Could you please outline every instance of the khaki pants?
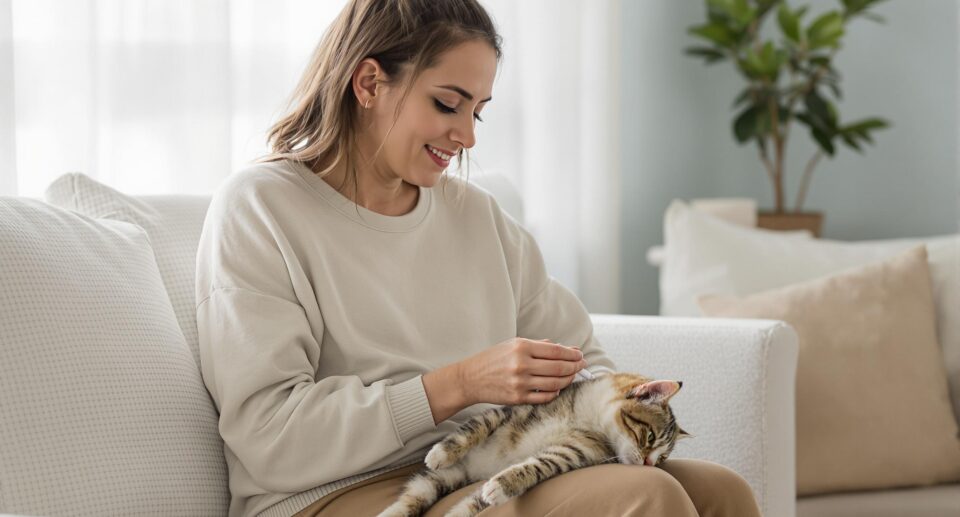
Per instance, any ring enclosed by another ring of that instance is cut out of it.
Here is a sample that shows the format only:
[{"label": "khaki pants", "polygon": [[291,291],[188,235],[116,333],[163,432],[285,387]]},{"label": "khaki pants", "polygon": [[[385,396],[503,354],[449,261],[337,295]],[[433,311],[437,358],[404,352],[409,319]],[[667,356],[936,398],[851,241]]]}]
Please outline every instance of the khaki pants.
[{"label": "khaki pants", "polygon": [[[702,460],[677,458],[667,460],[658,467],[636,465],[606,464],[573,470],[542,482],[522,495],[501,505],[485,508],[477,517],[571,517],[598,516],[694,517],[761,517],[760,511],[749,484],[736,472],[720,464]],[[294,517],[373,517],[394,502],[411,474],[426,467],[421,464],[415,464],[373,477],[324,496],[300,512]],[[424,517],[440,517],[457,502],[484,484],[480,481],[464,487],[438,500]]]}]

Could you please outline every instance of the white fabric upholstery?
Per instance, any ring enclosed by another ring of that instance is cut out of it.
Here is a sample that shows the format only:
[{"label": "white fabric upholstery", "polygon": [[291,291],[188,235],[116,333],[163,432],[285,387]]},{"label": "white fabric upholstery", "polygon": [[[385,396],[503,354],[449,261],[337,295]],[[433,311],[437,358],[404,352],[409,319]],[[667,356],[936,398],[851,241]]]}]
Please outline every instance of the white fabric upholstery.
[{"label": "white fabric upholstery", "polygon": [[147,235],[138,226],[118,221],[98,220],[30,199],[0,198],[0,511],[37,515],[124,515],[225,514],[228,502],[226,470],[215,412],[169,303]]},{"label": "white fabric upholstery", "polygon": [[67,173],[58,178],[48,186],[44,194],[46,202],[96,218],[104,218],[128,222],[138,225],[146,231],[155,252],[157,263],[178,322],[197,365],[199,365],[198,334],[196,322],[195,285],[196,257],[199,238],[203,222],[210,200],[210,196],[175,195],[131,196],[120,192],[81,173]]},{"label": "white fabric upholstery", "polygon": [[796,498],[794,400],[798,347],[797,334],[783,322],[763,320],[676,318],[594,314],[595,334],[619,369],[657,377],[684,381],[683,388],[670,402],[681,426],[695,437],[679,441],[672,456],[705,459],[728,466],[746,479],[753,489],[764,516],[793,517]]},{"label": "white fabric upholstery", "polygon": [[918,244],[926,244],[936,310],[937,332],[948,377],[954,417],[960,425],[960,309],[960,234],[922,238],[848,242],[823,239],[798,238],[778,232],[739,226],[690,208],[686,203],[675,199],[667,209],[664,220],[665,255],[660,277],[661,299],[661,314],[668,316],[701,316],[694,299],[701,294],[746,295],[839,272],[846,269],[885,260]]},{"label": "white fabric upholstery", "polygon": [[[960,234],[921,238],[847,242],[805,238],[799,235],[738,226],[697,211],[680,201],[673,201],[665,213],[663,258],[660,281],[661,295],[661,314],[671,316],[701,316],[694,300],[698,295],[708,293],[744,295],[838,272],[844,269],[882,260],[920,243],[927,243],[937,317],[938,335],[950,384],[954,415],[960,424],[960,309]],[[800,498],[797,502],[797,514],[806,517],[820,516],[829,517],[916,515],[923,516],[960,515],[960,484],[949,484],[905,490],[850,492]]]},{"label": "white fabric upholstery", "polygon": [[[728,466],[744,476],[752,486],[765,515],[793,517],[795,501],[793,399],[794,378],[798,350],[794,331],[781,323],[761,320],[708,320],[592,314],[595,333],[620,369],[685,381],[683,391],[671,401],[680,422],[695,437],[678,443],[674,457],[702,458]],[[166,287],[175,306],[190,307],[190,314],[177,312],[178,320],[185,333],[196,328],[192,299],[178,298],[175,293],[192,292],[197,240],[209,199],[192,196],[126,196],[76,172],[60,178],[47,190],[47,200],[83,213],[135,222],[146,230],[154,249]],[[157,391],[146,405],[168,405],[167,396],[187,392],[207,396],[204,386],[190,383],[177,390]],[[496,195],[503,195],[503,183],[493,180],[482,185]],[[110,471],[95,468],[86,474],[90,478],[109,477]],[[204,459],[182,459],[186,472]],[[202,416],[203,428],[216,430],[216,422]],[[84,506],[72,509],[73,514],[96,511]],[[0,511],[24,511],[6,506],[0,498]],[[213,515],[226,513],[198,510],[192,513]],[[50,305],[37,305],[34,310],[48,312]],[[226,490],[226,473],[217,489]],[[191,503],[191,508],[204,509],[204,505]]]}]

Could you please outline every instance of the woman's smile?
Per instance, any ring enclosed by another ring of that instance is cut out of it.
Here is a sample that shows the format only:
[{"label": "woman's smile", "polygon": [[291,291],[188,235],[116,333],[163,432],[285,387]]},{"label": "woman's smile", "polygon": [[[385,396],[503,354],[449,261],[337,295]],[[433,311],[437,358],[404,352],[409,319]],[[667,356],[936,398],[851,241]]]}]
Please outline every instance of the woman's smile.
[{"label": "woman's smile", "polygon": [[442,152],[426,144],[424,147],[426,153],[427,153],[434,163],[443,168],[446,168],[449,164],[450,159],[453,156],[449,155],[445,155],[449,157],[446,160],[437,154]]}]

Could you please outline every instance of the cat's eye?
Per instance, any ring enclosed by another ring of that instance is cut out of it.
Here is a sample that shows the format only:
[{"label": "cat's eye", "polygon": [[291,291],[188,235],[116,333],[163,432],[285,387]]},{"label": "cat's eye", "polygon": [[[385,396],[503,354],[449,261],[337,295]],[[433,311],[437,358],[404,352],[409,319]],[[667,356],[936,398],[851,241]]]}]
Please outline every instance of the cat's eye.
[{"label": "cat's eye", "polygon": [[649,443],[653,443],[655,439],[655,435],[653,431],[652,430],[648,432],[648,437],[647,435],[648,441]]}]

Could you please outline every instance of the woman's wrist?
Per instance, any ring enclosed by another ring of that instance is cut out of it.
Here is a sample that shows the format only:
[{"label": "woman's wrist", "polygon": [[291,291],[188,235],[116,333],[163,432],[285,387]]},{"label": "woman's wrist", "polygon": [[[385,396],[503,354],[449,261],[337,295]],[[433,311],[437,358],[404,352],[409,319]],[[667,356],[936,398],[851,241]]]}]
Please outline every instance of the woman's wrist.
[{"label": "woman's wrist", "polygon": [[457,362],[422,375],[422,380],[429,404],[434,417],[435,424],[439,424],[460,411],[470,405],[465,396],[462,386],[461,371]]}]

